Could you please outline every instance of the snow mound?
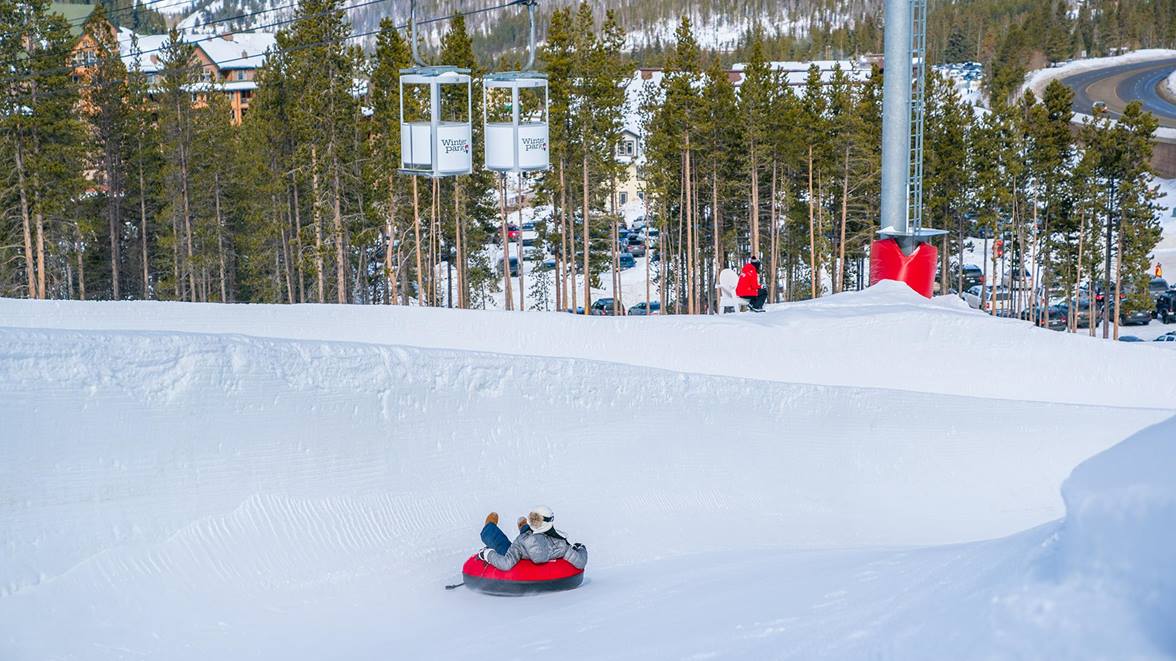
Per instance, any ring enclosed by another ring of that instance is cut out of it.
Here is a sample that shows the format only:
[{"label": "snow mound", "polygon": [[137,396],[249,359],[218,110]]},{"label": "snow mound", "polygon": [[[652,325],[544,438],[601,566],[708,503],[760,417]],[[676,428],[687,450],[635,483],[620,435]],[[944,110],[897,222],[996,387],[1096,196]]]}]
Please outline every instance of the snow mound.
[{"label": "snow mound", "polygon": [[1081,335],[1057,334],[1017,320],[992,318],[944,297],[930,302],[899,282],[883,282],[867,290],[778,306],[761,315],[633,317],[586,317],[562,313],[479,312],[394,306],[239,305],[219,307],[213,315],[201,304],[142,302],[98,303],[0,300],[0,319],[9,327],[105,330],[234,333],[258,337],[351,342],[477,351],[537,357],[574,358],[693,373],[793,383],[880,388],[986,398],[1169,409],[1176,400],[1176,380],[1138,378],[1147,373],[1176,373],[1176,354],[1151,347],[1118,346]]},{"label": "snow mound", "polygon": [[1127,605],[1140,616],[1142,632],[1167,654],[1176,655],[1176,563],[1172,560],[1176,545],[1176,440],[1176,419],[1171,419],[1141,432],[1080,465],[1062,487],[1067,513],[1059,550],[1061,570],[1078,578],[1100,592]]}]

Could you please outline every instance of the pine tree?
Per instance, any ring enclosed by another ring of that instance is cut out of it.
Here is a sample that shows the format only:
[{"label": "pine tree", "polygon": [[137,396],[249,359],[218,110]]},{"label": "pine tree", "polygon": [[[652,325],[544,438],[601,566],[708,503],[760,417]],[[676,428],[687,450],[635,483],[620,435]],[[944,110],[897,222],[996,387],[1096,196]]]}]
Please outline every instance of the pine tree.
[{"label": "pine tree", "polygon": [[106,240],[101,243],[109,247],[110,283],[109,298],[122,299],[120,271],[125,260],[123,255],[124,229],[124,202],[128,186],[128,153],[131,149],[133,118],[127,82],[127,71],[120,56],[118,43],[109,27],[103,6],[98,4],[85,25],[84,34],[95,45],[94,65],[85,69],[82,78],[87,90],[82,99],[81,106],[89,126],[92,148],[89,155],[89,167],[96,175],[96,183],[105,201]]}]

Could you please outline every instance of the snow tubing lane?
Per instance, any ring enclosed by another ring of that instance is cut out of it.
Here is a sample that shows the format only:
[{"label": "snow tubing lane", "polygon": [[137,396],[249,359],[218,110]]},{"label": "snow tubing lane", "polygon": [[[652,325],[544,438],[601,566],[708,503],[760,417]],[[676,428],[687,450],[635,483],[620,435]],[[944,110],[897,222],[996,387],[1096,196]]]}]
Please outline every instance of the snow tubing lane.
[{"label": "snow tubing lane", "polygon": [[473,590],[494,595],[520,595],[574,589],[582,584],[584,571],[575,567],[564,559],[560,559],[542,564],[536,564],[528,560],[521,560],[509,571],[501,571],[474,555],[466,561],[462,570],[465,585]]}]

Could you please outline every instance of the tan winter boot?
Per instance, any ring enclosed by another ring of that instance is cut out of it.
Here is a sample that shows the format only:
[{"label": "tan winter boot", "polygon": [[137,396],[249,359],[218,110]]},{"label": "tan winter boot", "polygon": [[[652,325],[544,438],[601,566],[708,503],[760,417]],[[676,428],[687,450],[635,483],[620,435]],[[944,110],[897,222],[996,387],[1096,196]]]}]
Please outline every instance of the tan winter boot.
[{"label": "tan winter boot", "polygon": [[487,524],[491,524],[497,525],[499,522],[499,516],[497,512],[492,512],[487,515],[485,522]]}]

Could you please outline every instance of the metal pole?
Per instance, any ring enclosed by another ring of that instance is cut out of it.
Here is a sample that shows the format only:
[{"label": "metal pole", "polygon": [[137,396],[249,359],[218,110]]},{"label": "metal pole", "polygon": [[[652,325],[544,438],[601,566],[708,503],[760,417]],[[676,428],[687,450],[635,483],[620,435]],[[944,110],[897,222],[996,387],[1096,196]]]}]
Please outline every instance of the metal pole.
[{"label": "metal pole", "polygon": [[410,27],[411,51],[413,59],[416,65],[422,67],[428,66],[421,58],[418,51],[418,42],[416,29],[417,25],[415,18],[415,0],[411,0],[410,5]]},{"label": "metal pole", "polygon": [[882,139],[881,224],[888,234],[908,235],[908,182],[910,159],[912,69],[911,54],[911,0],[885,0],[884,53],[884,89]]},{"label": "metal pole", "polygon": [[536,0],[532,0],[528,2],[529,34],[528,59],[522,70],[527,71],[532,70],[536,59],[536,31],[535,26],[536,22],[535,17],[537,2]]}]

